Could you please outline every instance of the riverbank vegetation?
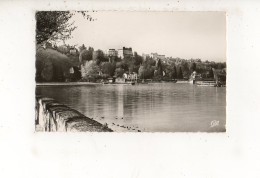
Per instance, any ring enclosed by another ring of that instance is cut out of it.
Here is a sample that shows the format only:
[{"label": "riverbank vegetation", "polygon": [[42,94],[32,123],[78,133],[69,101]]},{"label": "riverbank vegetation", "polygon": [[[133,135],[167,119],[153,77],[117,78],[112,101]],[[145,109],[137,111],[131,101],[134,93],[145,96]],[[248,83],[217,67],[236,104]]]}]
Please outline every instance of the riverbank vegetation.
[{"label": "riverbank vegetation", "polygon": [[[222,78],[226,71],[226,63],[205,61],[198,59],[165,58],[165,60],[155,59],[148,57],[144,58],[135,52],[132,57],[122,59],[117,57],[109,57],[101,50],[95,50],[91,47],[86,48],[83,44],[79,49],[71,53],[70,46],[55,46],[47,45],[46,49],[42,47],[37,47],[36,56],[36,81],[41,82],[82,81],[87,81],[89,80],[94,81],[98,79],[105,79],[113,77],[122,77],[124,73],[137,73],[140,79],[150,79],[158,81],[162,80],[183,79],[188,79],[192,72],[196,71],[202,79],[213,79],[216,72],[222,74]],[[71,67],[74,70],[71,72]]]},{"label": "riverbank vegetation", "polygon": [[[96,50],[92,47],[86,47],[84,44],[79,47],[66,45],[64,40],[71,38],[71,33],[76,28],[70,20],[75,13],[80,13],[88,20],[92,21],[96,20],[90,16],[87,11],[77,11],[73,12],[65,11],[38,11],[36,14],[36,68],[36,82],[54,82],[77,81],[96,81],[100,79],[117,78],[123,77],[123,73],[136,73],[140,79],[149,79],[157,81],[163,80],[168,81],[175,79],[184,80],[189,78],[192,72],[196,71],[201,79],[217,79],[225,80],[226,72],[226,62],[203,61],[200,59],[185,59],[170,57],[163,59],[154,58],[147,56],[142,56],[135,51],[132,56],[121,58],[114,56],[109,56],[103,51],[99,49]],[[57,46],[57,41],[63,41],[64,45]]]}]

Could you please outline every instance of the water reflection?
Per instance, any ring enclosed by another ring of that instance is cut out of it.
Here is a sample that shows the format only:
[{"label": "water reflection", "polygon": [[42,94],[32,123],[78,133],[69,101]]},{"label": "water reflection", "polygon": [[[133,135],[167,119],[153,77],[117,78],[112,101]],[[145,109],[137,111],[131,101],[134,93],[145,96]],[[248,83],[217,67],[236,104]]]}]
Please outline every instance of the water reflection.
[{"label": "water reflection", "polygon": [[[170,132],[187,132],[202,131],[206,132],[221,131],[225,131],[226,117],[226,93],[225,88],[204,87],[200,87],[188,84],[159,83],[161,84],[151,84],[131,86],[132,85],[100,85],[78,86],[59,86],[37,87],[36,92],[44,96],[52,97],[65,104],[83,113],[87,116],[95,119],[102,123],[106,122],[111,126],[122,126],[121,129],[111,128],[122,131],[130,131],[124,127],[138,128],[143,131]],[[215,127],[209,127],[212,120],[219,120],[219,125]]]}]

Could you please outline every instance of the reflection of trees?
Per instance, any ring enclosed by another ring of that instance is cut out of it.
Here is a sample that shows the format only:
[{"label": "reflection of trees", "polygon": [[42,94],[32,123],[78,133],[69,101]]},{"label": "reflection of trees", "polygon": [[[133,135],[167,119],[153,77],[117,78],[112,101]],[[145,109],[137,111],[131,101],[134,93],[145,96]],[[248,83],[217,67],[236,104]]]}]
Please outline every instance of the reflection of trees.
[{"label": "reflection of trees", "polygon": [[151,86],[147,85],[140,85],[142,86],[138,86],[132,87],[134,86],[128,86],[125,88],[123,101],[124,109],[124,116],[128,116],[129,119],[135,119],[135,122],[139,122],[138,117],[142,116],[142,122],[146,120],[148,120],[153,117],[152,115],[156,109],[157,111],[159,107],[160,108],[163,108],[164,103],[164,95],[159,85],[158,86],[159,88],[155,90],[151,89]]},{"label": "reflection of trees", "polygon": [[118,101],[114,103],[116,103],[117,112],[116,112],[118,117],[123,117],[124,115],[124,101],[123,103],[124,98],[123,100],[124,94],[124,86],[122,85],[118,85],[116,92],[117,90],[117,94],[114,95],[117,96],[117,100],[115,101]]},{"label": "reflection of trees", "polygon": [[72,97],[75,101],[79,107],[78,109],[83,112],[86,116],[91,117],[96,117],[96,116],[100,117],[104,116],[105,118],[109,118],[117,116],[122,117],[123,115],[123,99],[122,97],[123,95],[121,90],[114,86],[85,86],[83,87],[79,87],[78,86],[77,91],[73,91],[74,94],[76,92],[78,96]]},{"label": "reflection of trees", "polygon": [[131,118],[132,118],[134,110],[134,108],[136,101],[135,103],[136,97],[136,95],[133,95],[133,94],[130,88],[128,86],[125,91],[124,97],[123,98],[124,114],[125,115]]}]

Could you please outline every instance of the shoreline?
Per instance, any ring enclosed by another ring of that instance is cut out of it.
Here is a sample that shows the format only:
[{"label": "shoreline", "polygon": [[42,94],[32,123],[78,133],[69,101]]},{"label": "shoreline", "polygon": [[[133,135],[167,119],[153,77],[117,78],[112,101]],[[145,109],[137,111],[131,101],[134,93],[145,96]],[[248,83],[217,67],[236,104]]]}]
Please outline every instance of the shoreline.
[{"label": "shoreline", "polygon": [[[105,83],[91,82],[44,82],[42,83],[36,83],[36,86],[73,86],[94,85],[132,85],[129,83],[107,83],[103,84]],[[135,83],[138,84],[147,84],[164,83],[174,83],[172,82],[168,82],[163,81],[159,82],[155,82],[141,83]],[[175,83],[188,83],[188,81],[178,81]]]},{"label": "shoreline", "polygon": [[72,86],[87,85],[102,85],[102,83],[86,82],[45,82],[47,83],[43,82],[45,83],[36,83],[36,86]]}]

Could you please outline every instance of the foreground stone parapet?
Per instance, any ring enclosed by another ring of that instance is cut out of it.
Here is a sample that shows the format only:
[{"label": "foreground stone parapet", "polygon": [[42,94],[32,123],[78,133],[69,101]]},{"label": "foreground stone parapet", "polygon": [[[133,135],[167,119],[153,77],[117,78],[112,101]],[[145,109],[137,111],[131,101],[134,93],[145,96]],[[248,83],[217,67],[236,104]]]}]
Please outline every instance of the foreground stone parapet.
[{"label": "foreground stone parapet", "polygon": [[58,102],[51,98],[41,97],[37,96],[36,99],[36,108],[35,106],[36,114],[35,122],[36,128],[35,126],[36,131],[51,132],[57,132],[55,131],[62,132],[112,132],[112,130],[105,125],[103,125],[100,123],[94,120],[87,117],[81,113],[63,104],[58,103]]}]

